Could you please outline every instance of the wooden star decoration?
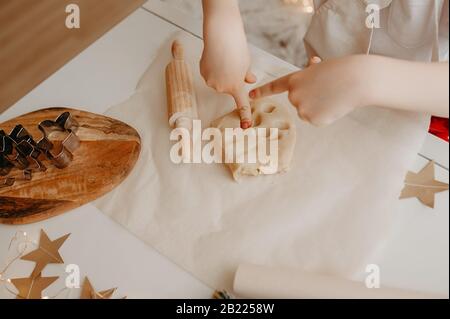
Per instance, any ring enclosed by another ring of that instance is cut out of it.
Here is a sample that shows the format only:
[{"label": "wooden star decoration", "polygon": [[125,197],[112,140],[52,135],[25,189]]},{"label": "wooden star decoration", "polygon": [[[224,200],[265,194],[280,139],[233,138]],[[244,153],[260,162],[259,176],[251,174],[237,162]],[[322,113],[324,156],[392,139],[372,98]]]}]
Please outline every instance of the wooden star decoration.
[{"label": "wooden star decoration", "polygon": [[408,172],[405,181],[405,186],[401,194],[400,199],[410,198],[415,197],[422,203],[430,208],[434,208],[435,204],[435,194],[445,191],[449,189],[449,185],[445,183],[435,180],[435,165],[434,161],[430,161],[420,172],[416,173],[412,172]]},{"label": "wooden star decoration", "polygon": [[30,277],[35,277],[39,275],[45,267],[49,264],[63,264],[64,262],[59,252],[60,248],[70,235],[71,234],[67,234],[53,241],[51,241],[45,232],[42,229],[40,235],[39,247],[35,250],[21,257],[22,260],[32,261],[36,262],[36,266],[33,272]]},{"label": "wooden star decoration", "polygon": [[17,299],[42,299],[42,291],[48,287],[60,277],[41,277],[41,274],[39,274],[35,277],[23,278],[11,279],[11,282],[16,288],[18,290]]},{"label": "wooden star decoration", "polygon": [[111,299],[112,295],[113,295],[117,288],[114,288],[98,292],[94,289],[88,278],[86,277],[83,284],[80,299]]}]

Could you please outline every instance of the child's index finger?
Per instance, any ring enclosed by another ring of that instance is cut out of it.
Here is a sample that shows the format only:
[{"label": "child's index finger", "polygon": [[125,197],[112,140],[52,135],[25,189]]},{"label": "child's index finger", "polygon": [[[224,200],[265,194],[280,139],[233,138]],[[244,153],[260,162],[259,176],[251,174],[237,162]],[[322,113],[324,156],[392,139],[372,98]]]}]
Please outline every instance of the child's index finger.
[{"label": "child's index finger", "polygon": [[240,88],[242,89],[238,90],[232,94],[235,100],[237,109],[238,109],[240,118],[241,120],[241,128],[244,129],[250,128],[252,125],[252,115],[249,97],[248,97],[247,93],[244,88]]},{"label": "child's index finger", "polygon": [[291,76],[291,74],[287,75],[266,84],[260,87],[255,89],[250,92],[250,98],[255,99],[282,93],[289,90],[289,80]]}]

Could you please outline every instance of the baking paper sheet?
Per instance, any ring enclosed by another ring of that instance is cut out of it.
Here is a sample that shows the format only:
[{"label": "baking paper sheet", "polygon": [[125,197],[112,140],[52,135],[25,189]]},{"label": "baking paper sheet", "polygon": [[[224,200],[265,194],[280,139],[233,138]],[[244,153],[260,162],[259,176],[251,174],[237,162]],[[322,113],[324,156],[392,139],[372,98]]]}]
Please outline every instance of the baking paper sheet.
[{"label": "baking paper sheet", "polygon": [[[283,175],[247,179],[238,185],[224,165],[191,164],[177,165],[170,162],[169,151],[173,144],[169,139],[170,130],[168,125],[165,90],[164,69],[170,59],[170,40],[161,50],[141,80],[134,95],[127,101],[108,110],[107,115],[117,118],[135,127],[141,135],[143,148],[139,161],[130,176],[115,190],[97,202],[98,208],[150,245],[211,287],[231,289],[234,275],[238,265],[244,263],[291,268],[346,277],[350,277],[363,268],[388,235],[395,215],[404,178],[423,142],[427,129],[427,116],[372,107],[362,109],[326,128],[316,128],[297,120],[297,143],[291,171]],[[227,96],[218,94],[205,86],[197,69],[202,47],[201,41],[187,34],[178,34],[194,73],[198,95],[200,116],[204,125],[233,109],[233,100]],[[269,80],[268,75],[276,65],[262,64],[257,61],[253,67],[259,76],[260,84]],[[282,102],[288,103],[286,95],[275,97]]]}]

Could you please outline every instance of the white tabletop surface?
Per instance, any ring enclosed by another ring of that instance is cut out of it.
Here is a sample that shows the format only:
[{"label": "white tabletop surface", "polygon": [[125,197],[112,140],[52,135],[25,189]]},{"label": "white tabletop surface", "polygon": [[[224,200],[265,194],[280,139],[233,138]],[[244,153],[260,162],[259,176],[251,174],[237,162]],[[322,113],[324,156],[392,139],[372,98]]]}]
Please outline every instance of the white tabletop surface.
[{"label": "white tabletop surface", "polygon": [[[8,252],[9,241],[17,231],[26,231],[32,239],[37,240],[40,228],[44,228],[52,239],[67,233],[73,234],[60,250],[66,264],[78,264],[82,276],[88,275],[95,287],[102,290],[113,287],[119,287],[117,295],[132,298],[209,298],[212,290],[148,246],[103,214],[89,203],[82,207],[47,221],[25,226],[10,226],[0,225],[0,269],[16,251]],[[182,27],[198,33],[198,24],[186,25],[186,19],[170,10],[170,14],[156,1],[149,1],[144,7],[138,10],[14,105],[0,117],[0,122],[27,112],[49,106],[73,106],[93,112],[102,113],[109,107],[127,99],[132,93],[139,78],[155,56],[160,45],[178,28],[148,11],[153,11]],[[403,209],[397,213],[401,216],[396,234],[387,241],[386,248],[372,260],[381,267],[381,280],[383,285],[419,290],[448,295],[449,285],[449,198],[448,191],[437,195],[436,208],[432,210],[421,205],[414,199],[403,201]],[[442,166],[448,167],[448,145],[429,137],[430,142],[425,145],[423,155],[437,159]],[[51,265],[44,271],[44,275],[61,275],[60,280],[45,292],[52,297],[64,286],[64,265]],[[272,64],[278,65],[273,74],[283,74],[295,68],[257,49],[252,49],[255,58],[270,59]],[[18,260],[6,275],[10,278],[28,276],[32,269],[32,263]],[[438,179],[448,183],[448,170],[437,166],[436,173]],[[79,292],[72,290],[63,292],[59,297],[76,298]],[[418,155],[414,169],[418,170],[426,164],[426,160]],[[0,286],[0,299],[13,296]]]}]

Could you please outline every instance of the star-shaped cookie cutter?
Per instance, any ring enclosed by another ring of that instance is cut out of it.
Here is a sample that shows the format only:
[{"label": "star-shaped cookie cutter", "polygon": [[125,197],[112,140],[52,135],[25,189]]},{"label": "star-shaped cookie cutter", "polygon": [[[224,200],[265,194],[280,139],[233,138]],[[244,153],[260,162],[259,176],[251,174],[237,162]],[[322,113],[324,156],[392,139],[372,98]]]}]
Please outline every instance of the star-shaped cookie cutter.
[{"label": "star-shaped cookie cutter", "polygon": [[[79,126],[78,122],[73,118],[69,112],[63,112],[55,121],[49,120],[44,121],[39,124],[38,128],[43,134],[43,138],[36,144],[39,148],[56,167],[61,169],[67,167],[73,159],[73,153],[80,145],[80,141],[76,134]],[[61,139],[52,139],[52,137],[56,132],[65,136]]]}]

